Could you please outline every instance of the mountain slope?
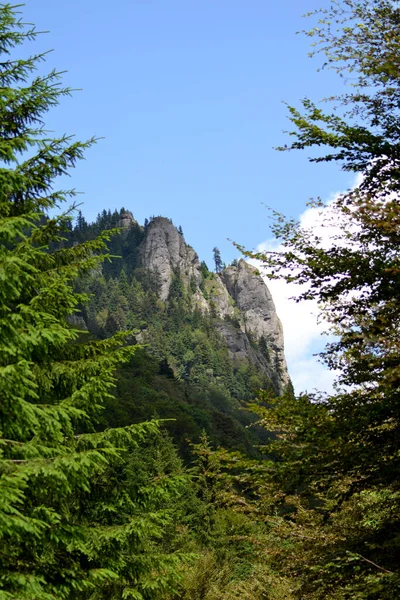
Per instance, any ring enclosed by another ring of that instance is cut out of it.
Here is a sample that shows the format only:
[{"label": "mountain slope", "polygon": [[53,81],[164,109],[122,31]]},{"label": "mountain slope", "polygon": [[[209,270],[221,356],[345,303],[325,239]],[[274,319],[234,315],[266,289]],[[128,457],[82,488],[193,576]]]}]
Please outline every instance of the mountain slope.
[{"label": "mountain slope", "polygon": [[173,279],[179,276],[191,298],[192,309],[213,316],[215,327],[222,337],[233,361],[249,360],[270,379],[276,391],[281,393],[289,383],[289,378],[284,353],[282,326],[277,316],[272,297],[265,283],[252,266],[242,260],[223,269],[220,273],[212,274],[205,272],[195,251],[185,243],[183,237],[168,219],[156,216],[148,226],[144,239],[138,248],[139,264],[146,270],[156,275],[159,279],[159,298],[163,301],[167,301]]},{"label": "mountain slope", "polygon": [[185,241],[182,235],[169,219],[157,216],[141,227],[128,210],[112,213],[104,211],[93,224],[88,224],[82,216],[70,236],[70,243],[87,240],[103,229],[123,227],[121,233],[113,235],[109,243],[110,253],[116,257],[80,284],[90,295],[90,301],[73,323],[97,337],[107,337],[119,330],[134,329],[136,341],[144,346],[146,358],[139,358],[119,373],[117,388],[118,403],[110,407],[109,414],[113,425],[142,420],[154,416],[173,418],[180,424],[174,430],[174,438],[181,445],[188,436],[195,437],[205,428],[216,443],[249,449],[257,441],[254,428],[249,431],[246,427],[254,420],[244,408],[246,402],[253,399],[255,389],[263,388],[280,395],[290,383],[284,356],[282,329],[268,288],[253,267],[241,260],[213,274]]}]

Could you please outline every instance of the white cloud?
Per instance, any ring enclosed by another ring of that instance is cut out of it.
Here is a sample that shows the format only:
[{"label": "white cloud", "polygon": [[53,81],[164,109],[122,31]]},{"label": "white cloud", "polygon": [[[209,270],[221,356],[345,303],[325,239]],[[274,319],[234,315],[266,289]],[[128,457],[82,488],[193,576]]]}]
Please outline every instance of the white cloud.
[{"label": "white cloud", "polygon": [[[311,392],[317,390],[329,393],[333,391],[333,383],[336,375],[320,363],[316,353],[320,352],[332,337],[324,334],[327,329],[327,324],[323,322],[317,302],[312,300],[296,303],[291,297],[296,297],[305,287],[278,280],[265,280],[274,299],[278,315],[282,321],[285,343],[285,350],[289,371],[296,393],[307,391]],[[322,225],[323,217],[332,216],[331,203],[341,194],[338,192],[330,196],[325,208],[309,208],[298,217],[302,228],[311,228],[322,240],[322,244],[326,247],[330,247],[332,236],[339,232],[335,218],[327,225]],[[279,250],[280,246],[275,239],[268,239],[257,246],[257,252],[269,250]],[[361,178],[357,177],[354,182],[353,187],[359,185]],[[261,263],[253,261],[259,269]]]},{"label": "white cloud", "polygon": [[294,361],[289,365],[289,369],[296,394],[302,391],[313,392],[317,391],[330,393],[333,389],[333,383],[335,379],[335,373],[329,370],[322,364],[317,361],[316,357],[310,356],[312,357]]}]

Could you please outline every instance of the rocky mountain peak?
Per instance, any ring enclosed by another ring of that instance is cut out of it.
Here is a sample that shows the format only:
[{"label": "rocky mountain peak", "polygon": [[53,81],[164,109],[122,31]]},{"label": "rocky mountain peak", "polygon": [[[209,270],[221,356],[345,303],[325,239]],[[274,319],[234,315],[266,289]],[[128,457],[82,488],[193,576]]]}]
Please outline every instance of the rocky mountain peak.
[{"label": "rocky mountain peak", "polygon": [[126,230],[134,224],[137,224],[137,222],[134,218],[132,212],[128,211],[125,211],[121,213],[120,218],[117,223],[117,228],[121,228],[126,231],[122,231],[122,235],[128,231]]},{"label": "rocky mountain peak", "polygon": [[249,359],[266,373],[275,384],[276,389],[281,392],[289,382],[289,378],[284,353],[283,332],[270,291],[262,278],[253,266],[241,260],[227,267],[220,273],[208,273],[205,280],[198,255],[186,242],[169,218],[157,217],[150,222],[144,239],[139,249],[139,266],[158,274],[159,282],[159,296],[162,301],[167,301],[171,284],[174,277],[179,276],[190,294],[193,307],[213,316],[216,328],[224,339],[233,360]]},{"label": "rocky mountain peak", "polygon": [[149,224],[145,238],[139,250],[139,261],[142,266],[147,269],[158,274],[160,282],[160,297],[164,302],[168,297],[169,291],[173,276],[178,274],[188,283],[192,277],[197,284],[200,284],[201,279],[200,268],[200,262],[197,254],[185,241],[183,237],[169,219],[162,217],[155,217]]}]

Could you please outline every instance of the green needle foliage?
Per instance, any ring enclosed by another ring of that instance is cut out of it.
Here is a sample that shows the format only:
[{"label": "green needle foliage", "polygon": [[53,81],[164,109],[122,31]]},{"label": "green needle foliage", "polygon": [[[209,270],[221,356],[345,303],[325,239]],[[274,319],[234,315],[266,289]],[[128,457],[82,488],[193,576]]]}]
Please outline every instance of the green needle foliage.
[{"label": "green needle foliage", "polygon": [[155,422],[96,432],[99,411],[111,395],[116,367],[131,358],[137,347],[127,344],[127,334],[120,333],[104,341],[82,341],[82,335],[68,326],[68,319],[86,297],[74,292],[74,281],[97,268],[109,234],[67,249],[60,243],[70,224],[70,213],[48,218],[48,212],[76,193],[72,191],[54,191],[54,179],[68,171],[94,141],[76,142],[66,136],[54,139],[47,139],[42,118],[70,90],[60,86],[59,73],[40,75],[36,71],[44,55],[15,59],[16,48],[36,39],[37,32],[19,20],[18,7],[0,4],[0,322],[0,600],[33,600],[122,598],[139,600],[163,597],[168,592],[176,590],[179,555],[166,552],[160,544],[166,527],[172,522],[168,504],[182,493],[183,476],[154,476],[148,471],[146,485],[140,488],[126,458],[135,453],[146,438],[157,434],[159,425]]}]

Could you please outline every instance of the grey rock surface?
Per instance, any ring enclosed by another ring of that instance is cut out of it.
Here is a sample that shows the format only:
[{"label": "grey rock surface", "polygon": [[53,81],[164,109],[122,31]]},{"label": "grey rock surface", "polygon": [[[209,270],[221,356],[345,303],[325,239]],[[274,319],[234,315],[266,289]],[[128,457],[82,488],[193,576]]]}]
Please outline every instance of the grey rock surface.
[{"label": "grey rock surface", "polygon": [[[242,360],[248,358],[253,351],[249,340],[246,333],[236,327],[232,323],[226,322],[221,322],[216,324],[216,328],[225,340],[231,357],[236,360]],[[253,358],[257,358],[256,362],[261,364],[258,366],[263,366],[256,356],[255,351]]]},{"label": "grey rock surface", "polygon": [[[149,224],[146,235],[139,249],[139,262],[142,267],[158,274],[160,286],[159,297],[166,302],[174,275],[179,275],[190,292],[192,307],[211,314],[215,320],[215,326],[226,344],[231,356],[235,361],[249,359],[271,379],[277,391],[282,392],[289,382],[289,377],[284,352],[283,332],[270,291],[254,267],[242,260],[207,279],[207,293],[203,293],[201,267],[198,255],[186,242],[169,219],[162,217],[156,217]],[[258,344],[263,337],[267,347],[267,353],[262,353]]]},{"label": "grey rock surface", "polygon": [[200,263],[198,256],[192,248],[185,243],[185,241],[176,228],[167,218],[161,217],[155,217],[148,226],[147,234],[139,250],[139,260],[142,266],[157,274],[160,279],[160,298],[164,301],[168,298],[169,290],[174,273],[179,274],[187,284],[193,276],[198,286],[201,280]]},{"label": "grey rock surface", "polygon": [[119,228],[121,228],[121,235],[124,239],[127,236],[129,229],[133,224],[137,224],[137,222],[130,211],[124,211],[126,212],[122,213],[116,225]]},{"label": "grey rock surface", "polygon": [[233,317],[235,313],[234,307],[234,303],[220,275],[216,274],[214,279],[211,283],[210,287],[209,302],[216,315],[220,318]]},{"label": "grey rock surface", "polygon": [[270,379],[277,391],[283,392],[288,382],[276,368],[274,364],[267,360],[258,350],[254,348],[245,332],[237,327],[233,323],[227,322],[221,322],[216,324],[216,328],[226,343],[231,359],[235,362],[239,362],[248,359],[254,364],[257,369],[265,373]]},{"label": "grey rock surface", "polygon": [[242,327],[250,338],[258,342],[263,336],[266,341],[271,357],[270,361],[281,374],[282,386],[288,385],[289,379],[284,352],[284,342],[282,325],[277,315],[276,310],[270,291],[262,278],[254,267],[241,259],[237,265],[231,265],[223,271],[222,276],[229,293],[234,300],[242,316]]}]

